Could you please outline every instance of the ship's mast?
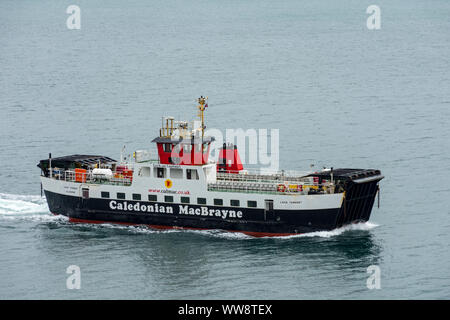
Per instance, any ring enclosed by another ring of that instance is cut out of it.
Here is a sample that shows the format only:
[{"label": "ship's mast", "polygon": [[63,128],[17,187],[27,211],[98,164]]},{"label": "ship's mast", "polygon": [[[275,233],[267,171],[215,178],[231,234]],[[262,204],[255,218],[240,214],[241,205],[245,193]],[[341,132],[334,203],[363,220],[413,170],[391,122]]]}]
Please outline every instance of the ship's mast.
[{"label": "ship's mast", "polygon": [[[159,136],[151,141],[157,144],[159,158],[161,164],[193,165],[203,165],[208,163],[208,159],[211,141],[214,141],[214,137],[205,137],[205,112],[208,107],[208,97],[201,96],[197,101],[198,117],[200,118],[201,128],[198,125],[198,120],[193,122],[191,127],[187,121],[174,121],[174,117],[166,117],[162,119],[162,125],[160,129]],[[201,129],[201,139],[199,130]],[[188,145],[188,149],[183,147]]]},{"label": "ship's mast", "polygon": [[204,132],[206,127],[204,123],[204,113],[206,106],[207,108],[207,103],[208,97],[205,97],[201,96],[198,100],[199,105],[197,107],[199,110],[199,112],[198,116],[200,117],[201,121],[202,139],[203,141],[204,136]]}]

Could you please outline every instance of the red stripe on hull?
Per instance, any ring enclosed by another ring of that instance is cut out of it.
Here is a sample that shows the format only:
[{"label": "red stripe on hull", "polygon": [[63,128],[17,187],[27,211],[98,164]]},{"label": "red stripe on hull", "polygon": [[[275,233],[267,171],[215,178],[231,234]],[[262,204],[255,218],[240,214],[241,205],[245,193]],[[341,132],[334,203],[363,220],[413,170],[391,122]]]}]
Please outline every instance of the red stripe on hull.
[{"label": "red stripe on hull", "polygon": [[274,233],[258,232],[240,231],[231,231],[234,232],[240,232],[253,237],[275,237],[286,236],[299,235],[299,233]]},{"label": "red stripe on hull", "polygon": [[[211,229],[201,228],[185,227],[171,226],[157,225],[139,224],[124,222],[113,222],[109,221],[91,220],[82,219],[69,217],[69,222],[76,223],[85,223],[102,224],[107,223],[124,225],[133,226],[145,226],[149,227],[153,229],[162,230],[209,230]],[[273,237],[299,235],[294,233],[275,233],[257,232],[245,231],[227,230],[225,231],[243,233],[250,236],[255,237]]]}]

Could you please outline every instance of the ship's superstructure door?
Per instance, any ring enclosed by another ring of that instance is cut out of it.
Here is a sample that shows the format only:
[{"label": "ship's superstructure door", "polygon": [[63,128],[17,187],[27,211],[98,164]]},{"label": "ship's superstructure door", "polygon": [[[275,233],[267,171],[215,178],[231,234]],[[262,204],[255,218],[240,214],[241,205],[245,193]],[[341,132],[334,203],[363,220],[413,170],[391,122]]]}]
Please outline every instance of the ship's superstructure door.
[{"label": "ship's superstructure door", "polygon": [[89,188],[82,188],[81,191],[81,199],[80,203],[81,205],[81,209],[82,209],[86,208],[88,203],[89,197]]},{"label": "ship's superstructure door", "polygon": [[270,200],[266,199],[265,201],[264,216],[264,220],[272,220],[273,218],[273,200]]},{"label": "ship's superstructure door", "polygon": [[82,198],[85,199],[89,199],[89,188],[82,188]]}]

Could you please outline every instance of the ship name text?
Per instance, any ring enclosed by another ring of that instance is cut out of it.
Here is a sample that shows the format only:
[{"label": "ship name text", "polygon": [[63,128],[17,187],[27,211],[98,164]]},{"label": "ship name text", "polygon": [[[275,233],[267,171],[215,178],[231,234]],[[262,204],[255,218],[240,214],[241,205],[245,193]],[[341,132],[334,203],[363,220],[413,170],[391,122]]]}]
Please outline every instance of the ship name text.
[{"label": "ship name text", "polygon": [[[187,205],[178,205],[179,207],[178,214],[185,215],[193,215],[202,216],[219,217],[223,219],[232,218],[236,218],[241,219],[243,216],[243,212],[240,210],[235,210],[221,209],[209,208],[205,206],[195,208]],[[130,203],[126,201],[120,202],[113,200],[109,202],[109,209],[116,211],[144,212],[157,213],[162,213],[173,214],[173,207],[169,206],[161,205],[157,203],[153,204],[134,203]]]}]

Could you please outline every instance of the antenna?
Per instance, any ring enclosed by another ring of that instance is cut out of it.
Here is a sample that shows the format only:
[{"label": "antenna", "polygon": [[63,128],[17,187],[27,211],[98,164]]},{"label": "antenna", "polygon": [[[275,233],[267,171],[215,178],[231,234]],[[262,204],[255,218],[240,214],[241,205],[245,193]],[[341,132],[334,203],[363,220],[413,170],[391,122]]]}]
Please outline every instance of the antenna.
[{"label": "antenna", "polygon": [[198,100],[199,105],[197,107],[199,110],[200,111],[198,115],[200,117],[201,121],[202,139],[203,140],[204,135],[204,131],[206,127],[204,123],[204,112],[208,105],[207,103],[208,97],[205,97],[201,96]]}]

